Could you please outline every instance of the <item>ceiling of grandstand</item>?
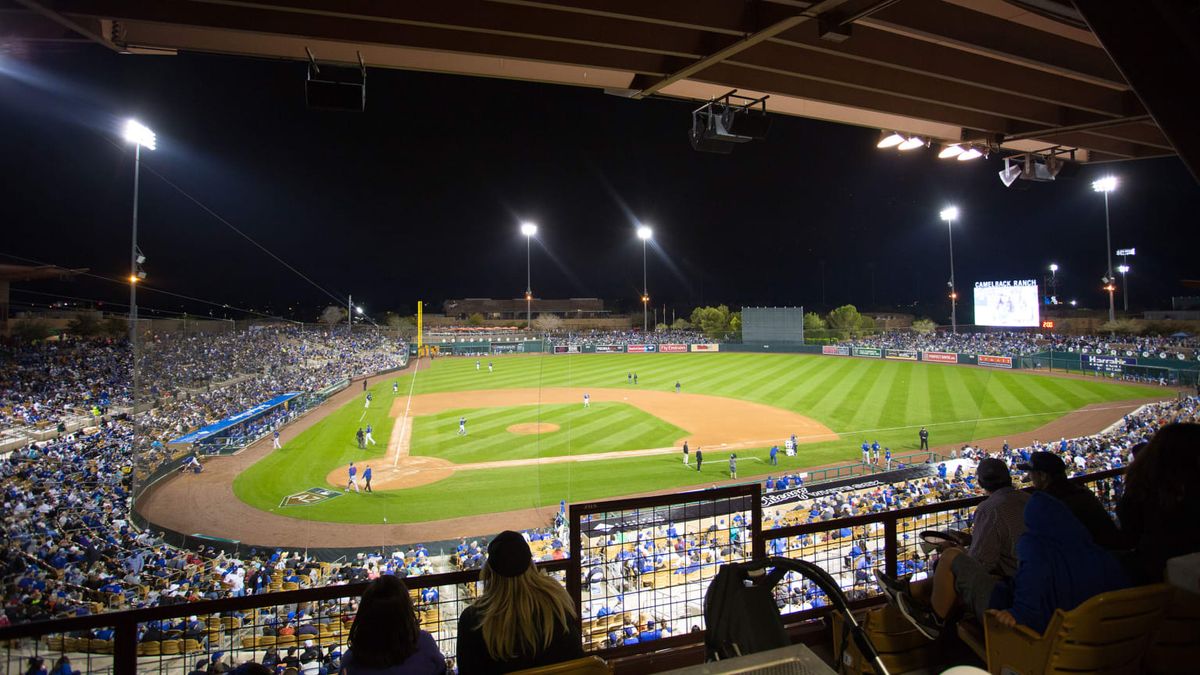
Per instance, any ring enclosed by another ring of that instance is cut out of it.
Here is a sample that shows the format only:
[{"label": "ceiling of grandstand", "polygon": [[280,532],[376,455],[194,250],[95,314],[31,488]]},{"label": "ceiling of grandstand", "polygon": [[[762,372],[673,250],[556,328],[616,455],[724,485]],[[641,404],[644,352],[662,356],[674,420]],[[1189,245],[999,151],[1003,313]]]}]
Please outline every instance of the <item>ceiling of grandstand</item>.
[{"label": "ceiling of grandstand", "polygon": [[590,87],[635,99],[654,95],[706,101],[735,88],[745,95],[769,94],[769,111],[919,135],[936,143],[972,142],[1009,151],[1077,150],[1076,159],[1087,163],[1173,155],[1193,139],[1164,133],[1122,73],[1089,25],[1112,25],[1112,16],[1081,15],[1072,5],[1054,0],[639,0],[463,0],[452,2],[378,2],[370,0],[183,0],[163,3],[132,0],[0,0],[1,38],[46,42],[87,40],[132,53],[172,54],[179,50],[305,60],[310,50],[320,62],[358,63],[359,53],[367,66],[527,80]]}]

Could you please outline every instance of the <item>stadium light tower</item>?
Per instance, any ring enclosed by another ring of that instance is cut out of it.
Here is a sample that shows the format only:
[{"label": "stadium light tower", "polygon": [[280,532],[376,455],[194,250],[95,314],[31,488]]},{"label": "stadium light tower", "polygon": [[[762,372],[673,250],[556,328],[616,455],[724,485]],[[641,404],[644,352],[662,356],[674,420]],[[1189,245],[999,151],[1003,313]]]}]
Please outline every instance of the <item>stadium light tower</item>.
[{"label": "stadium light tower", "polygon": [[1123,264],[1118,266],[1117,271],[1122,274],[1123,286],[1123,297],[1124,311],[1128,314],[1129,309],[1127,273],[1131,270],[1130,266]]},{"label": "stadium light tower", "polygon": [[1051,263],[1049,266],[1049,270],[1052,274],[1051,283],[1051,294],[1055,304],[1058,304],[1057,295],[1056,273],[1059,269],[1059,265],[1056,263]]},{"label": "stadium light tower", "polygon": [[1115,280],[1113,273],[1111,238],[1109,214],[1109,193],[1117,188],[1117,180],[1115,176],[1109,175],[1092,182],[1093,191],[1104,193],[1105,213],[1107,273],[1103,280],[1105,289],[1109,295],[1109,321],[1115,321],[1115,304],[1114,300]]},{"label": "stadium light tower", "polygon": [[531,302],[532,298],[531,285],[531,266],[530,257],[531,241],[532,237],[536,235],[538,228],[536,224],[529,222],[525,222],[520,225],[521,234],[525,236],[527,245],[527,287],[525,293],[525,297],[527,305],[527,321],[526,330],[528,331],[532,329],[531,318]]},{"label": "stadium light tower", "polygon": [[956,307],[957,301],[957,293],[955,288],[953,250],[952,227],[953,223],[959,216],[959,209],[955,206],[949,206],[940,211],[940,218],[947,222],[949,238],[950,270],[950,278],[948,283],[949,289],[949,296],[952,302],[952,332],[957,333]]},{"label": "stadium light tower", "polygon": [[642,297],[643,307],[643,332],[648,332],[648,304],[649,300],[647,279],[646,246],[648,241],[652,236],[652,228],[642,225],[637,228],[637,237],[643,241],[643,293]]},{"label": "stadium light tower", "polygon": [[140,153],[142,147],[152,150],[156,149],[156,136],[154,132],[136,120],[128,119],[123,130],[124,140],[135,145],[135,159],[134,184],[131,229],[132,233],[131,241],[130,302],[130,333],[131,351],[136,343],[136,324],[137,320],[136,287],[138,281],[145,278],[145,273],[140,270],[140,264],[146,259],[140,253],[138,245],[138,220]]}]

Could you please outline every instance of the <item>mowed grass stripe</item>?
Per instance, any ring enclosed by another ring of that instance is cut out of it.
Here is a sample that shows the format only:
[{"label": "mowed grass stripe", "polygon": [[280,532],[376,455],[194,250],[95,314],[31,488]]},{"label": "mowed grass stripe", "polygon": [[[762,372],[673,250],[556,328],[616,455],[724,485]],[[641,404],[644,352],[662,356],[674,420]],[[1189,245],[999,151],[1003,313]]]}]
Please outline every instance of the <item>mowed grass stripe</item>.
[{"label": "mowed grass stripe", "polygon": [[[815,373],[813,377],[806,382],[806,386],[795,399],[794,409],[815,411],[822,403],[831,390],[840,383],[845,374],[852,366],[853,362],[848,358],[828,358],[825,366]],[[814,412],[813,415],[819,419],[825,419]]]},{"label": "mowed grass stripe", "polygon": [[880,369],[878,377],[872,380],[865,378],[856,386],[856,391],[862,391],[861,396],[857,402],[851,401],[848,424],[853,428],[878,428],[892,425],[883,423],[882,418],[886,410],[893,384],[897,376],[897,363],[886,363],[884,368]]},{"label": "mowed grass stripe", "polygon": [[911,423],[917,421],[925,420],[924,425],[933,419],[932,414],[931,395],[929,387],[930,367],[915,367],[910,368],[910,376],[907,390],[902,393],[903,404],[903,416],[899,424]]}]

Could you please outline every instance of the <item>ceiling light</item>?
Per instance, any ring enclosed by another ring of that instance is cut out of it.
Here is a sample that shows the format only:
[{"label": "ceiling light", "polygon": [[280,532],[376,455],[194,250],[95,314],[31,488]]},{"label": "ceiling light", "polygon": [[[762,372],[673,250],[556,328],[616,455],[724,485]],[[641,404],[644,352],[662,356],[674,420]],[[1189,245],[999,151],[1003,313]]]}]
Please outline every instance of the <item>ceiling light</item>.
[{"label": "ceiling light", "polygon": [[959,155],[964,152],[963,148],[957,144],[946,145],[940,153],[939,151],[938,157],[943,159],[952,158]]},{"label": "ceiling light", "polygon": [[921,147],[925,145],[925,141],[919,137],[913,136],[904,141],[897,146],[897,149],[901,151],[905,151]]},{"label": "ceiling light", "polygon": [[1009,159],[1005,158],[1005,168],[998,173],[1001,180],[1006,187],[1010,187],[1017,180],[1021,173],[1021,167],[1018,165],[1012,164]]},{"label": "ceiling light", "polygon": [[877,144],[877,148],[890,148],[902,144],[906,139],[898,133],[894,132],[889,135],[881,139]]},{"label": "ceiling light", "polygon": [[961,153],[957,155],[957,161],[969,161],[983,156],[982,152],[976,148],[972,147],[969,147]]}]

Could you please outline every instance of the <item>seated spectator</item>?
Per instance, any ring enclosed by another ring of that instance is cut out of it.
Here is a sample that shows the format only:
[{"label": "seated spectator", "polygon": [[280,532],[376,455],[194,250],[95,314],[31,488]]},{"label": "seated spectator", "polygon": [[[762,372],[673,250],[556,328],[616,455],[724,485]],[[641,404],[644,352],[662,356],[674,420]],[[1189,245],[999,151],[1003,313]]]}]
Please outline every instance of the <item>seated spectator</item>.
[{"label": "seated spectator", "polygon": [[1120,536],[1114,523],[1093,491],[1081,485],[1068,481],[1065,464],[1059,456],[1050,452],[1036,452],[1031,454],[1028,461],[1017,466],[1017,468],[1028,472],[1029,479],[1035,490],[1043,491],[1063,502],[1090,533],[1095,543],[1108,550],[1115,550],[1121,547]]},{"label": "seated spectator", "polygon": [[1178,423],[1163,426],[1136,456],[1126,473],[1126,487],[1116,507],[1123,537],[1133,551],[1126,561],[1126,568],[1136,583],[1154,583],[1162,580],[1167,559],[1200,551],[1200,488],[1196,485],[1200,477],[1200,424]]},{"label": "seated spectator", "polygon": [[384,673],[391,675],[405,675],[436,674],[445,672],[445,660],[432,636],[419,628],[408,589],[399,578],[391,575],[384,575],[371,582],[363,593],[358,612],[350,631],[349,649],[342,660],[342,673],[349,675]]},{"label": "seated spectator", "polygon": [[461,674],[509,672],[583,657],[573,601],[560,584],[537,570],[532,564],[532,554],[526,541],[517,532],[505,531],[496,536],[488,546],[488,555],[479,575],[484,588],[478,600],[463,611],[458,624],[457,658]]},{"label": "seated spectator", "polygon": [[59,657],[49,675],[80,675],[80,671],[72,668],[70,658],[65,654]]},{"label": "seated spectator", "polygon": [[1011,581],[998,580],[959,548],[949,549],[942,557],[934,574],[932,595],[928,606],[919,603],[908,593],[899,593],[896,598],[900,611],[927,637],[936,640],[946,620],[959,605],[973,616],[980,617],[989,610],[1006,626],[1023,625],[1038,633],[1043,632],[1057,609],[1070,610],[1097,594],[1127,587],[1130,580],[1115,557],[1094,543],[1089,532],[1063,503],[1044,492],[1035,492],[1024,512],[1025,530],[1018,543],[1019,570]]}]

